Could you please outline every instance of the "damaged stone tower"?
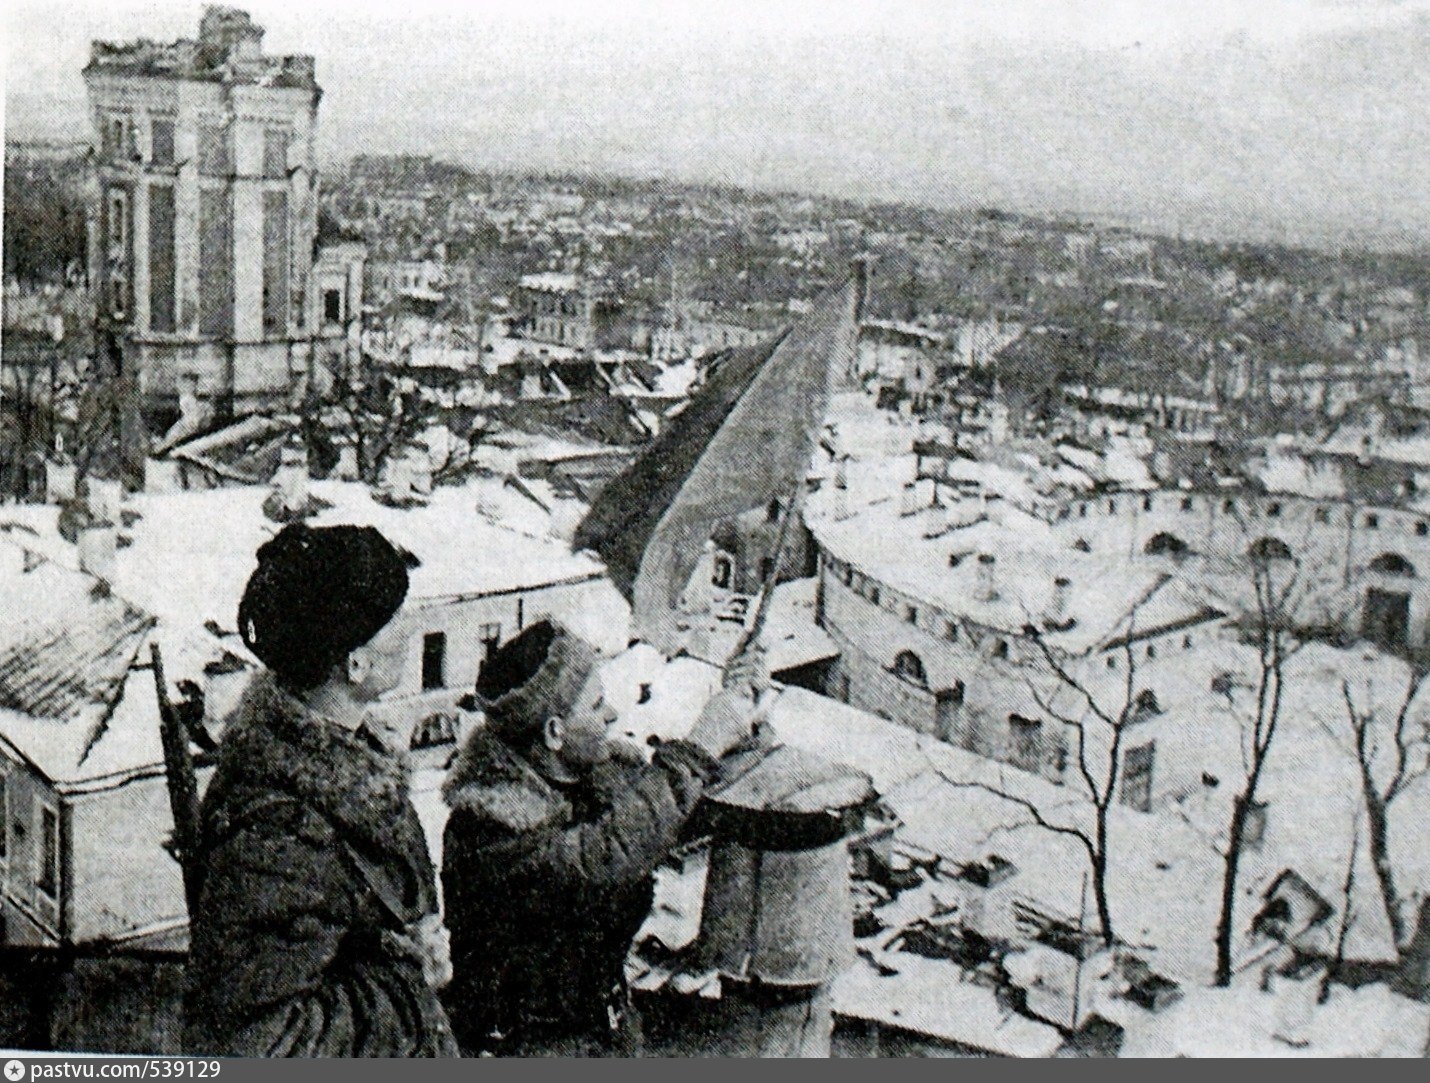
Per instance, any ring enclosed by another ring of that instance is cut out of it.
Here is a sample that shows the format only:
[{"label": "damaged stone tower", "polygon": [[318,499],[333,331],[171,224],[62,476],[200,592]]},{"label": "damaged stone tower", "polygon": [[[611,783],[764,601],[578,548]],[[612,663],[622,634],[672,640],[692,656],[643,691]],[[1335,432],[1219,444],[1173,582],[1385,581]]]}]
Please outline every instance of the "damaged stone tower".
[{"label": "damaged stone tower", "polygon": [[117,375],[133,382],[151,433],[163,432],[186,410],[222,418],[283,405],[310,380],[326,353],[341,349],[350,329],[340,314],[360,311],[346,268],[333,274],[317,252],[318,197],[315,140],[320,93],[312,56],[268,56],[262,49],[264,30],[239,9],[207,7],[196,40],[94,42],[85,78],[97,143],[91,190],[89,264],[96,295],[99,337]]}]

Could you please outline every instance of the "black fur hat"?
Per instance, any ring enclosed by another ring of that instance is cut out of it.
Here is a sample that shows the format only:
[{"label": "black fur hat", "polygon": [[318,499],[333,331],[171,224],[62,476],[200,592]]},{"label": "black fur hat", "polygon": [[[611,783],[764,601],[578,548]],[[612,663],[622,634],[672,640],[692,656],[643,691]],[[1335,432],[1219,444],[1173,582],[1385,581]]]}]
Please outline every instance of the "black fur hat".
[{"label": "black fur hat", "polygon": [[294,522],[258,550],[258,567],[248,581],[238,612],[239,632],[249,649],[288,687],[299,690],[319,686],[350,652],[370,641],[393,617],[408,594],[408,569],[416,565],[415,558],[390,542],[375,528],[346,525],[321,528]]}]

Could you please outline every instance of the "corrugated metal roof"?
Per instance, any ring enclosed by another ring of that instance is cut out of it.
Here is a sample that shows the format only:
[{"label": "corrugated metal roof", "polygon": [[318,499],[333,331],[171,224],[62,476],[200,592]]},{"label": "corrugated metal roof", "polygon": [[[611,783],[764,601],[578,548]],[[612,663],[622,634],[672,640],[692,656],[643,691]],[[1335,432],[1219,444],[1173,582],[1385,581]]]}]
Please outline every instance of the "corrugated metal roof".
[{"label": "corrugated metal roof", "polygon": [[85,705],[110,702],[122,689],[127,672],[154,619],[117,597],[98,592],[92,594],[87,604],[73,609],[62,619],[21,621],[0,634],[0,708],[17,711],[33,717],[66,721]]}]

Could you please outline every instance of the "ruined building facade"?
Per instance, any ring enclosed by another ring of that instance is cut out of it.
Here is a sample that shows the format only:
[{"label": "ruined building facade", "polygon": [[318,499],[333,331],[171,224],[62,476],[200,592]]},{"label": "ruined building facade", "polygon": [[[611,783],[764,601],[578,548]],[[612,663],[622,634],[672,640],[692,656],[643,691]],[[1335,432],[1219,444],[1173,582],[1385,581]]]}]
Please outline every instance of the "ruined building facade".
[{"label": "ruined building facade", "polygon": [[342,314],[357,310],[361,297],[324,297],[325,290],[351,291],[351,274],[330,273],[319,283],[318,194],[315,142],[320,91],[312,56],[267,56],[262,47],[263,30],[242,11],[209,6],[201,19],[198,40],[95,42],[84,74],[97,142],[90,206],[90,268],[97,295],[100,331],[111,359],[136,381],[148,417],[174,417],[182,404],[238,414],[280,404],[302,389],[324,357],[343,346]]}]

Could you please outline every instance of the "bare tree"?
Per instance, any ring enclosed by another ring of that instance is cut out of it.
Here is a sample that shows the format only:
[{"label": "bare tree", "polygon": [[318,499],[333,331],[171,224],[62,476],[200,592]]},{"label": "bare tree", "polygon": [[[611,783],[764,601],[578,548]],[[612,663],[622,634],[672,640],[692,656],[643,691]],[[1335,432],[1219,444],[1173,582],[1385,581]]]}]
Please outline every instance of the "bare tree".
[{"label": "bare tree", "polygon": [[1416,781],[1430,773],[1430,745],[1425,718],[1412,722],[1413,709],[1428,672],[1422,664],[1412,663],[1395,715],[1387,727],[1375,707],[1357,708],[1349,681],[1342,681],[1343,697],[1362,796],[1365,803],[1369,852],[1376,873],[1397,951],[1403,947],[1407,934],[1403,900],[1399,893],[1389,849],[1389,823],[1392,806]]},{"label": "bare tree", "polygon": [[[1284,699],[1286,664],[1305,642],[1294,631],[1299,601],[1304,601],[1300,571],[1292,561],[1262,557],[1251,560],[1251,576],[1255,607],[1241,619],[1243,633],[1257,652],[1254,703],[1248,715],[1241,719],[1242,782],[1233,798],[1223,862],[1220,909],[1215,935],[1215,984],[1229,986],[1232,974],[1236,895],[1246,834],[1258,807],[1258,794],[1279,727]],[[1228,685],[1223,693],[1234,710],[1234,686]]]},{"label": "bare tree", "polygon": [[[1119,796],[1129,729],[1145,717],[1146,710],[1139,700],[1136,662],[1132,644],[1136,610],[1120,650],[1125,658],[1124,677],[1113,704],[1104,704],[1070,668],[1068,656],[1049,643],[1041,630],[1029,624],[1023,633],[1037,646],[1047,670],[1057,681],[1053,695],[1047,694],[1032,678],[1026,683],[1041,712],[1074,734],[1075,788],[1082,791],[1087,803],[1076,803],[1091,812],[1081,825],[1048,818],[1052,810],[1040,809],[1035,803],[1011,791],[1008,786],[964,781],[941,774],[951,785],[981,790],[1021,808],[1036,827],[1075,840],[1085,853],[1102,939],[1109,947],[1115,943],[1116,935],[1109,899],[1107,880],[1113,857],[1109,831],[1111,811]],[[1080,715],[1055,705],[1058,689],[1066,689],[1082,709]],[[1100,731],[1097,738],[1090,740],[1090,728]]]},{"label": "bare tree", "polygon": [[1355,869],[1360,843],[1360,818],[1358,808],[1353,823],[1353,832],[1341,894],[1341,914],[1332,958],[1329,962],[1323,975],[1317,1001],[1323,1005],[1329,1000],[1331,981],[1343,971],[1348,935],[1355,923],[1354,902],[1356,879]]},{"label": "bare tree", "polygon": [[389,456],[423,431],[430,420],[417,392],[403,392],[390,377],[365,362],[361,373],[334,372],[331,399],[344,419],[347,432],[353,443],[359,477],[369,484],[376,483]]}]

